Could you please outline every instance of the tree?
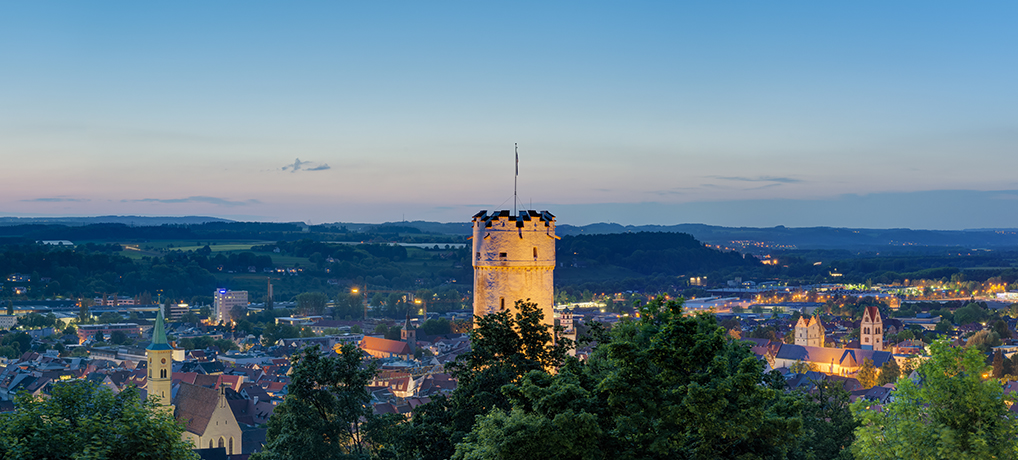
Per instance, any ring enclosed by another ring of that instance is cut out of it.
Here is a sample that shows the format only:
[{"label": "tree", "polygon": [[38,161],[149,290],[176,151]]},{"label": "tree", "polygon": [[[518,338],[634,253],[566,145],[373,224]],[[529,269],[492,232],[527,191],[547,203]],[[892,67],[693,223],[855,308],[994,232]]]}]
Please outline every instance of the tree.
[{"label": "tree", "polygon": [[640,308],[639,320],[619,322],[602,337],[586,365],[569,358],[555,375],[536,369],[501,387],[510,407],[495,407],[479,418],[470,433],[456,446],[455,459],[530,457],[534,458],[782,458],[795,448],[802,429],[794,397],[770,385],[764,385],[763,364],[752,355],[746,345],[732,341],[713,315],[683,316],[681,303],[658,298]]},{"label": "tree", "polygon": [[852,416],[849,404],[850,395],[843,387],[843,383],[826,380],[814,381],[815,390],[808,392],[795,391],[802,404],[802,417],[804,433],[799,444],[800,448],[792,451],[788,457],[793,460],[841,459],[848,460],[852,458],[850,448],[855,439],[854,430],[860,425]]},{"label": "tree", "polygon": [[857,373],[856,377],[862,386],[862,388],[871,388],[876,385],[878,376],[877,371],[871,358],[865,358]]},{"label": "tree", "polygon": [[98,323],[103,324],[117,323],[123,320],[123,317],[119,314],[112,312],[103,312],[99,317],[97,321]]},{"label": "tree", "polygon": [[996,332],[1001,339],[1007,339],[1011,338],[1012,334],[1011,330],[1008,328],[1007,324],[1004,320],[1000,319],[995,322],[993,327],[993,331]]},{"label": "tree", "polygon": [[962,325],[984,321],[988,315],[988,311],[978,304],[973,302],[955,311],[954,315],[954,319],[957,324]]},{"label": "tree", "polygon": [[365,388],[375,373],[375,365],[361,366],[362,354],[355,345],[343,344],[339,354],[323,354],[317,346],[306,347],[296,357],[292,372],[288,396],[275,409],[268,423],[265,450],[252,456],[256,460],[279,459],[341,459],[366,456],[364,440],[359,429],[361,419],[370,417],[370,396]]},{"label": "tree", "polygon": [[6,300],[6,309],[7,315],[13,315],[14,313],[13,303],[12,300]]},{"label": "tree", "polygon": [[92,317],[89,308],[91,306],[92,300],[90,299],[83,299],[79,301],[80,304],[78,317],[79,323],[83,324],[87,324],[92,321]]},{"label": "tree", "polygon": [[901,370],[896,360],[892,357],[883,364],[880,369],[880,374],[876,384],[881,386],[888,383],[895,383],[901,375]]},{"label": "tree", "polygon": [[77,333],[77,328],[73,325],[68,325],[63,331],[64,336],[65,335],[76,335]]},{"label": "tree", "polygon": [[471,330],[471,350],[462,354],[446,368],[458,379],[458,387],[449,398],[440,397],[430,403],[417,408],[410,422],[385,430],[384,443],[389,451],[411,458],[420,458],[428,460],[448,459],[455,453],[457,445],[472,431],[479,416],[487,414],[494,409],[509,411],[513,406],[501,387],[517,381],[530,372],[543,373],[560,365],[567,356],[569,340],[552,341],[553,333],[543,322],[543,313],[535,304],[518,300],[514,309],[476,317],[477,327]]},{"label": "tree", "polygon": [[790,372],[797,374],[804,374],[808,372],[814,372],[818,371],[817,366],[813,363],[800,360],[796,360],[789,368]]},{"label": "tree", "polygon": [[1001,350],[996,350],[993,355],[992,366],[992,377],[996,379],[1002,378],[1005,374],[1004,363],[1004,359],[1003,354]]},{"label": "tree", "polygon": [[955,348],[942,340],[931,344],[931,357],[918,366],[921,384],[908,379],[900,380],[890,402],[883,405],[881,411],[870,410],[867,402],[861,400],[852,405],[853,414],[862,425],[856,430],[857,439],[852,448],[858,458],[877,459],[928,459],[941,458],[964,459],[1015,458],[1018,454],[1018,422],[1008,409],[999,381],[983,379],[989,370],[985,363],[985,357],[975,348]]},{"label": "tree", "polygon": [[306,292],[296,296],[297,306],[297,310],[306,315],[321,315],[325,313],[326,306],[328,302],[328,298],[324,293],[318,292]]},{"label": "tree", "polygon": [[978,349],[983,353],[988,353],[992,347],[999,346],[1002,342],[996,332],[985,330],[981,330],[972,335],[966,342],[966,347],[970,347]]},{"label": "tree", "polygon": [[140,399],[138,390],[130,386],[116,394],[89,381],[54,382],[50,397],[39,399],[23,393],[15,398],[16,411],[0,414],[0,458],[39,458],[62,459],[78,458],[143,459],[198,459],[190,443],[182,440],[183,426],[178,424],[170,414],[159,409],[156,403]]},{"label": "tree", "polygon": [[115,330],[110,335],[110,340],[113,344],[120,345],[127,341],[127,336],[125,332],[119,330]]}]

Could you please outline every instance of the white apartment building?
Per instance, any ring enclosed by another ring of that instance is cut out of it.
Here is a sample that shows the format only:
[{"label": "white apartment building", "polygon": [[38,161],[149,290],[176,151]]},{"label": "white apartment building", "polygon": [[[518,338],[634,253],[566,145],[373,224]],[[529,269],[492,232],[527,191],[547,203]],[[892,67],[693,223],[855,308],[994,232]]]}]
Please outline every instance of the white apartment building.
[{"label": "white apartment building", "polygon": [[233,291],[225,289],[217,289],[214,294],[214,319],[218,322],[228,323],[233,321],[232,310],[235,306],[242,306],[246,308],[248,304],[248,291]]}]

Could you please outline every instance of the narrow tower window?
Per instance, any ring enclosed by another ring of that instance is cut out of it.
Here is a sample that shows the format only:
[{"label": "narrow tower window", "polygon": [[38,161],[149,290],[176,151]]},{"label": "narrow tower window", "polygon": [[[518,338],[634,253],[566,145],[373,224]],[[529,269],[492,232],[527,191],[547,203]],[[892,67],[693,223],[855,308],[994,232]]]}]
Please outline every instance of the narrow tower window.
[{"label": "narrow tower window", "polygon": [[498,257],[505,258],[507,257],[507,253],[505,252],[500,252]]},{"label": "narrow tower window", "polygon": [[533,256],[536,260],[538,257],[538,252],[537,247],[533,247]]},{"label": "narrow tower window", "polygon": [[500,307],[503,311],[505,308],[505,301],[504,297],[501,297],[500,300]]}]

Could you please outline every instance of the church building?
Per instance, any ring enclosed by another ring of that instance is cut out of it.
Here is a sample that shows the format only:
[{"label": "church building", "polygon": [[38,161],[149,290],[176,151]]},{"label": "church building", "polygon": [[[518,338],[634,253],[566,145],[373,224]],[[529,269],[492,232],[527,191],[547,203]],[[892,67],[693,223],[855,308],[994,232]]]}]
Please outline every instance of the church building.
[{"label": "church building", "polygon": [[860,324],[860,347],[865,350],[883,351],[883,327],[881,315],[877,307],[873,306],[865,307],[863,317]]},{"label": "church building", "polygon": [[795,338],[795,345],[815,347],[824,347],[825,339],[825,329],[818,316],[809,317],[801,316],[794,328]]}]

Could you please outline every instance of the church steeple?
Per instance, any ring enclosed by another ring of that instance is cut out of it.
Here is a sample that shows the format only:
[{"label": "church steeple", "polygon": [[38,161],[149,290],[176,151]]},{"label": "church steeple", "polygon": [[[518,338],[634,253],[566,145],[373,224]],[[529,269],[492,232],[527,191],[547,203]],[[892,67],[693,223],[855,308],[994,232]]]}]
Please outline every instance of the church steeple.
[{"label": "church steeple", "polygon": [[153,336],[152,343],[146,348],[149,350],[172,350],[167,341],[165,330],[162,308],[159,308],[153,330]]},{"label": "church steeple", "polygon": [[165,329],[162,308],[159,309],[153,329],[152,342],[146,349],[148,373],[146,388],[149,397],[156,399],[163,408],[172,412],[171,390],[172,386],[172,356],[173,348],[168,344]]},{"label": "church steeple", "polygon": [[408,309],[406,316],[405,324],[401,332],[401,339],[407,343],[409,347],[411,352],[415,352],[416,344],[416,329],[413,325],[411,321],[410,311]]}]

